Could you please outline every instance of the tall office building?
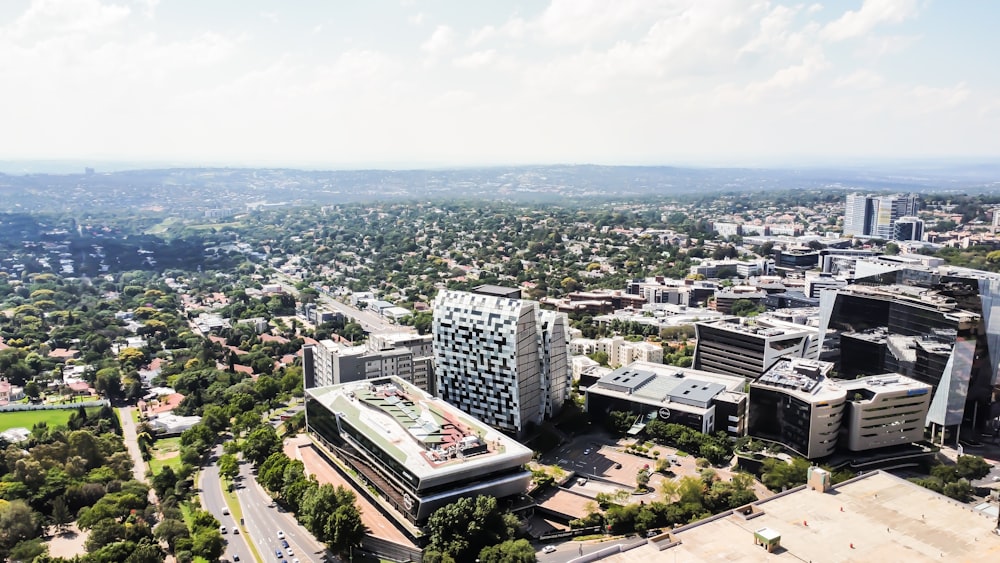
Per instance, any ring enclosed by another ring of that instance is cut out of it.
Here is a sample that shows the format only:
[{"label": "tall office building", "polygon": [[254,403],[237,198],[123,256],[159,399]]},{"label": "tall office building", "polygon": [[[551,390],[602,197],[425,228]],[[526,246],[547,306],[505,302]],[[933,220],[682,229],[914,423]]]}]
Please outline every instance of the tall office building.
[{"label": "tall office building", "polygon": [[844,233],[853,236],[867,236],[891,240],[895,238],[895,223],[904,217],[914,217],[920,207],[916,196],[908,195],[873,196],[857,194],[847,194],[844,219]]},{"label": "tall office building", "polygon": [[821,327],[825,347],[839,350],[838,372],[841,377],[850,378],[888,372],[896,372],[932,386],[933,393],[926,424],[938,429],[947,428],[954,432],[963,424],[980,430],[1000,414],[1000,403],[995,402],[1000,390],[1000,276],[975,270],[946,266],[930,267],[910,263],[890,264],[881,260],[878,273],[855,279],[857,284],[821,293]]},{"label": "tall office building", "polygon": [[412,333],[390,332],[373,334],[365,344],[356,346],[337,343],[331,340],[323,340],[314,345],[308,345],[303,348],[303,369],[306,388],[321,387],[383,377],[396,376],[429,393],[434,393],[432,336]]},{"label": "tall office building", "polygon": [[439,397],[492,426],[510,434],[523,435],[530,424],[537,424],[560,411],[569,393],[570,371],[567,356],[567,324],[565,315],[539,309],[537,302],[521,299],[519,290],[486,285],[471,292],[446,290],[439,293],[434,304],[433,329],[433,347],[436,364],[436,388]]},{"label": "tall office building", "polygon": [[896,221],[893,227],[893,239],[899,241],[919,241],[923,239],[924,222],[919,218],[911,216],[903,217]]},{"label": "tall office building", "polygon": [[846,235],[859,236],[866,236],[871,234],[874,217],[873,206],[871,198],[865,195],[857,194],[847,194],[844,221],[844,232]]},{"label": "tall office building", "polygon": [[750,383],[748,432],[751,436],[779,442],[808,459],[824,458],[839,450],[858,452],[903,445],[922,440],[924,436],[924,424],[930,401],[930,385],[893,373],[889,373],[850,380],[839,380],[827,378],[834,365],[828,362],[795,359],[780,361],[758,379]]},{"label": "tall office building", "polygon": [[819,354],[818,328],[785,322],[766,315],[762,315],[751,319],[731,317],[715,321],[705,321],[695,323],[697,341],[693,361],[693,368],[705,371],[756,379],[782,358],[801,358],[816,359]]}]

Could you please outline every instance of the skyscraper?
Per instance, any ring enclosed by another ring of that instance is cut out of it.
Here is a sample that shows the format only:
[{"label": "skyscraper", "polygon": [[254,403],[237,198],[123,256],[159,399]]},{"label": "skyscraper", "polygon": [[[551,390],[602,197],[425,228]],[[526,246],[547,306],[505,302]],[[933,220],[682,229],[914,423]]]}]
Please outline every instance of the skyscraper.
[{"label": "skyscraper", "polygon": [[826,346],[839,349],[838,375],[847,378],[890,372],[895,372],[933,386],[933,395],[926,423],[954,430],[963,425],[981,430],[1000,413],[1000,405],[994,400],[1000,387],[1000,325],[1000,276],[970,269],[945,266],[935,268],[902,263],[894,267],[884,264],[879,273],[856,278],[856,285],[822,292],[820,329]]},{"label": "skyscraper", "polygon": [[471,292],[446,290],[439,293],[434,304],[433,345],[436,362],[436,387],[439,397],[502,431],[521,436],[528,427],[558,413],[568,395],[570,373],[567,356],[565,315],[539,310],[537,302],[519,299],[520,290],[491,286],[482,286]]},{"label": "skyscraper", "polygon": [[871,234],[872,224],[874,217],[872,202],[871,198],[867,196],[859,194],[847,194],[844,221],[844,232],[846,235],[859,236],[866,236]]},{"label": "skyscraper", "polygon": [[844,233],[853,236],[869,236],[893,241],[895,234],[894,226],[902,217],[915,216],[919,208],[918,199],[913,195],[903,195],[875,196],[856,194],[847,194],[844,219]]}]

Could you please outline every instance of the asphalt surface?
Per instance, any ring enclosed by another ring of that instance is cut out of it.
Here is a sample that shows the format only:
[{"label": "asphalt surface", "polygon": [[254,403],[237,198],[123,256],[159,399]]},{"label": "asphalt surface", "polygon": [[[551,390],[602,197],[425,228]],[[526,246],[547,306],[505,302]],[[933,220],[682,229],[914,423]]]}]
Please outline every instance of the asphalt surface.
[{"label": "asphalt surface", "polygon": [[[292,563],[295,559],[304,562],[337,561],[331,557],[325,558],[327,554],[325,547],[312,536],[307,530],[297,523],[291,513],[284,512],[273,503],[270,497],[256,482],[249,463],[240,463],[240,480],[236,492],[244,517],[245,536],[254,542],[264,561]],[[293,551],[293,555],[288,555],[278,536],[278,531],[284,532],[286,540]],[[277,557],[275,551],[280,548],[284,557]]]},{"label": "asphalt surface", "polygon": [[[358,322],[366,332],[399,331],[412,331],[412,328],[395,324],[371,311],[362,310],[336,300],[328,295],[321,292],[319,296],[319,302],[337,312]],[[290,294],[297,296],[297,291],[294,287],[294,280],[281,274],[275,274],[279,282]]]},{"label": "asphalt surface", "polygon": [[[227,529],[227,533],[222,537],[228,542],[222,559],[233,561],[233,555],[238,555],[241,562],[245,561],[249,563],[253,562],[252,553],[247,543],[246,529],[241,530],[239,534],[234,534],[234,529],[238,528],[238,523],[232,515],[223,514],[223,508],[227,507],[224,498],[222,489],[223,485],[217,465],[213,463],[202,469],[199,483],[201,492],[201,499],[203,508],[212,514]],[[217,446],[213,451],[212,455],[216,460],[222,453],[222,446]]]}]

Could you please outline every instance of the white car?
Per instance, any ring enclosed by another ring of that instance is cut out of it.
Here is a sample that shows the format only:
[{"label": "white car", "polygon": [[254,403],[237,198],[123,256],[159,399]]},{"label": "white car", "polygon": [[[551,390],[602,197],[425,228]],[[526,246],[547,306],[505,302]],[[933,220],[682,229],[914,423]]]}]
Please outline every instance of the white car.
[{"label": "white car", "polygon": [[284,532],[279,530],[277,533],[277,538],[280,539],[284,539],[285,537],[285,536]]},{"label": "white car", "polygon": [[552,553],[556,551],[556,547],[552,545],[547,545],[543,548],[542,552],[547,554]]},{"label": "white car", "polygon": [[286,549],[286,552],[289,557],[294,556],[293,549],[290,547]]}]

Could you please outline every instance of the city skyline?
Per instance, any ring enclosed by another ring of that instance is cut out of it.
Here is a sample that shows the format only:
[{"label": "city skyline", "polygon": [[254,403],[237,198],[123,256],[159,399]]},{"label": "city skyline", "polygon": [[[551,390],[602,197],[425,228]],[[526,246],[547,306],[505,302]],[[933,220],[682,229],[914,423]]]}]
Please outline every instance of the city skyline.
[{"label": "city skyline", "polygon": [[998,158],[1000,143],[992,132],[1000,125],[1000,72],[987,58],[998,42],[989,29],[998,8],[985,4],[882,0],[842,3],[649,2],[524,2],[513,5],[467,5],[450,2],[382,2],[353,6],[308,3],[289,8],[269,2],[212,3],[105,0],[20,0],[0,7],[0,75],[10,87],[1,94],[11,135],[0,144],[0,159],[108,160],[241,166],[366,167],[440,167],[551,163],[650,164],[749,166],[910,158]]}]

